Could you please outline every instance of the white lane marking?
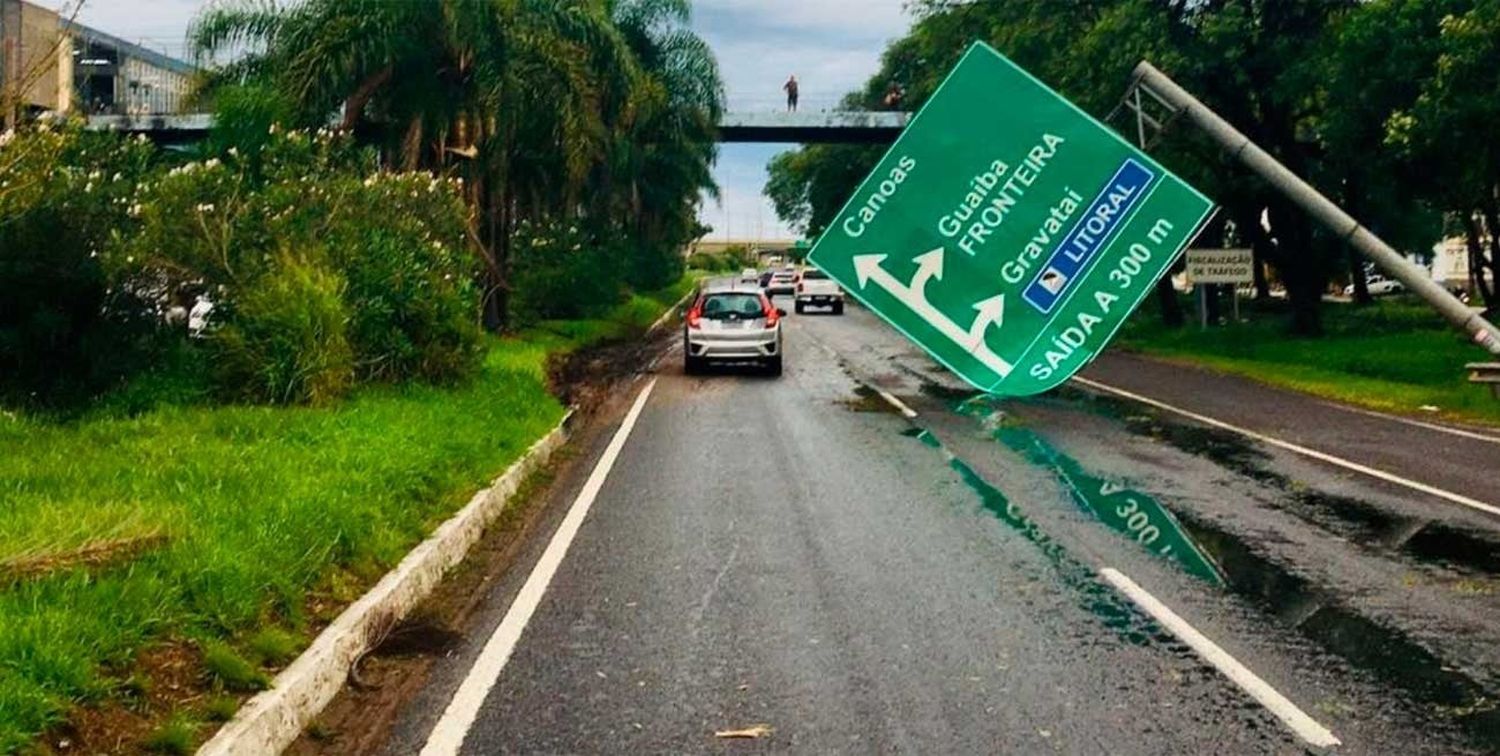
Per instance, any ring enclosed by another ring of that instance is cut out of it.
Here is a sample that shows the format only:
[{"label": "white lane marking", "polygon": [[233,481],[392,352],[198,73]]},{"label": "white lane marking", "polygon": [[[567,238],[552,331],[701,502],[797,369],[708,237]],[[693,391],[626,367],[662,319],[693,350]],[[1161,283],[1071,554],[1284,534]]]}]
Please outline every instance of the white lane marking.
[{"label": "white lane marking", "polygon": [[425,756],[445,756],[458,753],[481,707],[497,680],[559,567],[623,447],[656,383],[654,378],[641,391],[534,568],[432,731],[421,753]]},{"label": "white lane marking", "polygon": [[1168,411],[1205,424],[1234,432],[1264,443],[1391,483],[1424,493],[1495,516],[1500,516],[1500,507],[1456,493],[1390,473],[1339,457],[1243,428],[1153,399],[1089,379],[1074,376],[1073,380],[1090,387]]},{"label": "white lane marking", "polygon": [[1467,438],[1491,443],[1500,444],[1500,436],[1490,435],[1457,427],[1442,425],[1350,406],[1324,401],[1324,405],[1345,411],[1414,426]]},{"label": "white lane marking", "polygon": [[1341,741],[1328,729],[1305,713],[1293,703],[1136,583],[1116,569],[1106,567],[1100,570],[1101,576],[1236,685],[1276,716],[1297,736],[1312,746],[1325,748],[1340,745]]},{"label": "white lane marking", "polygon": [[876,392],[888,403],[898,410],[902,415],[908,419],[916,418],[919,414],[895,396],[882,389],[875,388]]}]

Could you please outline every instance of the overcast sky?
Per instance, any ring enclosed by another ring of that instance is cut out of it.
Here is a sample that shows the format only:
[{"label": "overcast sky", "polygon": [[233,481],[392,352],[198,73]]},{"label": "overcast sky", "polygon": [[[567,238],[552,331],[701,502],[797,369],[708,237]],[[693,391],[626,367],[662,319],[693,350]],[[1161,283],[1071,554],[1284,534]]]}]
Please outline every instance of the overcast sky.
[{"label": "overcast sky", "polygon": [[[794,72],[801,83],[802,109],[825,109],[874,73],[887,42],[901,35],[910,23],[900,0],[696,0],[694,26],[716,51],[725,80],[731,110],[775,109],[783,106],[781,84]],[[722,207],[710,201],[702,211],[704,221],[715,228],[714,237],[788,236],[762,194],[766,162],[784,147],[776,145],[725,145],[715,172],[723,191]],[[182,55],[186,26],[207,0],[87,0],[80,20],[88,25],[172,55]]]}]

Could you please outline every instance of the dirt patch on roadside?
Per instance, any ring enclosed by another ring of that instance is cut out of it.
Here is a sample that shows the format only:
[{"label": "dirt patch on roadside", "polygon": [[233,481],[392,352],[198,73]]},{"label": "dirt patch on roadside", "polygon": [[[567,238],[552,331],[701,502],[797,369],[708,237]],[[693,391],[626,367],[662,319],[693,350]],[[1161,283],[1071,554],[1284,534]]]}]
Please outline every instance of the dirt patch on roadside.
[{"label": "dirt patch on roadside", "polygon": [[[203,671],[202,656],[194,645],[179,640],[151,646],[140,652],[129,666],[130,676],[119,680],[111,697],[99,706],[77,707],[68,720],[40,737],[35,745],[41,753],[138,753],[161,724],[174,714],[203,705],[215,695]],[[193,742],[200,742],[207,736],[200,730]]]},{"label": "dirt patch on roadside", "polygon": [[613,341],[552,356],[548,359],[547,370],[549,390],[565,405],[573,406],[584,412],[592,411],[600,404],[616,381],[631,377],[649,365],[678,334],[673,327],[665,326],[652,333],[617,341]]}]

